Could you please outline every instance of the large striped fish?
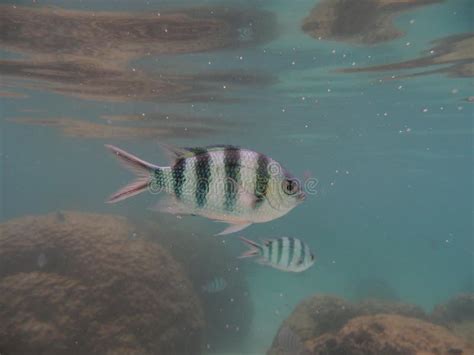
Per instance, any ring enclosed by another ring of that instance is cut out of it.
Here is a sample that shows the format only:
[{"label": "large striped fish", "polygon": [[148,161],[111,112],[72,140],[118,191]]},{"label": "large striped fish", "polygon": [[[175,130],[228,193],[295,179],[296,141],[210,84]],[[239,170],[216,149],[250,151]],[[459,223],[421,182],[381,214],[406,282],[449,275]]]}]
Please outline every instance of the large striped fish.
[{"label": "large striped fish", "polygon": [[242,237],[240,239],[245,243],[250,246],[250,249],[241,255],[240,258],[256,257],[259,256],[258,262],[264,265],[268,265],[281,271],[296,272],[300,272],[304,271],[313,265],[315,261],[315,257],[309,248],[307,244],[298,239],[289,237],[283,237],[275,239],[265,240],[263,245]]},{"label": "large striped fish", "polygon": [[298,181],[277,162],[263,154],[233,146],[214,146],[199,148],[179,148],[167,147],[173,156],[174,162],[168,167],[154,165],[111,145],[106,145],[123,163],[137,175],[137,179],[118,191],[109,198],[108,203],[114,203],[148,190],[166,192],[168,196],[161,199],[155,209],[169,213],[198,215],[230,224],[227,228],[217,235],[233,233],[243,229],[254,223],[266,222],[283,216],[305,199],[305,195]]}]

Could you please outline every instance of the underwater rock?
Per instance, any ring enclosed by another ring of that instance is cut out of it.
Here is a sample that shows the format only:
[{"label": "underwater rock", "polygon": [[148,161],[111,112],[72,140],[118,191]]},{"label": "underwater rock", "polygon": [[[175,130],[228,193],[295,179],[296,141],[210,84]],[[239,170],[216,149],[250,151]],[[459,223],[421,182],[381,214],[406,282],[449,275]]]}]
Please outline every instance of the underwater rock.
[{"label": "underwater rock", "polygon": [[304,342],[328,332],[334,332],[338,330],[349,320],[357,315],[356,311],[352,304],[338,297],[327,295],[316,295],[299,303],[289,317],[283,322],[282,327],[288,327]]},{"label": "underwater rock", "polygon": [[351,0],[323,0],[314,7],[309,16],[305,18],[301,29],[306,33],[315,38],[319,38],[347,42],[367,44],[372,44],[392,40],[403,35],[402,31],[393,26],[393,18],[401,12],[413,9],[420,6],[442,2],[444,0],[359,0],[355,1]]},{"label": "underwater rock", "polygon": [[204,323],[201,305],[181,265],[157,244],[142,240],[131,240],[130,236],[140,233],[128,220],[122,217],[74,212],[60,212],[41,216],[28,216],[0,223],[0,347],[1,353],[12,354],[155,354],[159,351],[166,354],[201,353]]},{"label": "underwater rock", "polygon": [[[206,327],[205,331],[206,343],[211,351],[223,352],[238,350],[249,331],[253,317],[253,306],[251,301],[250,292],[244,273],[240,268],[240,264],[234,253],[229,248],[229,239],[214,236],[211,230],[207,231],[205,223],[192,218],[181,219],[179,223],[170,223],[170,220],[176,217],[163,215],[164,216],[154,216],[154,222],[141,221],[140,223],[150,236],[171,253],[183,266],[193,285],[203,306]],[[221,279],[225,280],[226,285],[224,289],[218,292],[211,293],[203,291],[203,288],[210,280]],[[200,231],[189,234],[189,230]]]},{"label": "underwater rock", "polygon": [[461,339],[450,333],[447,329],[418,319],[394,315],[381,314],[373,316],[363,316],[352,319],[336,334],[327,334],[316,339],[308,345],[314,355],[325,355],[329,354],[336,355],[378,355],[382,354],[401,355],[443,355],[450,354],[455,355],[472,354],[473,348],[468,345]]},{"label": "underwater rock", "polygon": [[[321,336],[328,334],[335,334],[348,322],[355,317],[380,314],[393,314],[422,319],[423,320],[428,318],[424,311],[418,306],[401,303],[378,300],[365,300],[358,303],[350,303],[341,298],[328,295],[316,295],[299,303],[291,314],[283,323],[280,328],[279,332],[285,328],[289,328],[306,346],[308,341],[313,340]],[[270,355],[279,355],[283,354],[279,346],[278,332],[268,353]]]},{"label": "underwater rock", "polygon": [[434,322],[445,326],[455,334],[463,338],[472,345],[474,345],[474,293],[464,293],[454,297],[447,302],[443,304],[436,305],[432,313],[431,317]]},{"label": "underwater rock", "polygon": [[474,321],[474,293],[464,293],[456,296],[451,299],[447,302],[443,304],[436,305],[432,313],[432,317],[436,322],[444,324],[454,322],[470,321]]}]

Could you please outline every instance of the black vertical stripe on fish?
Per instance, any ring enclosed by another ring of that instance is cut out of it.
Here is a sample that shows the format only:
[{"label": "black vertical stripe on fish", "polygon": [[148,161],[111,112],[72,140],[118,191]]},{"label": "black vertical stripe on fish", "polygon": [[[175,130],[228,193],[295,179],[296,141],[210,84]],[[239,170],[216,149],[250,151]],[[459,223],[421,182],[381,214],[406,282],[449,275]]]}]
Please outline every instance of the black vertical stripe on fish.
[{"label": "black vertical stripe on fish", "polygon": [[274,243],[271,241],[269,241],[268,246],[269,253],[268,258],[269,261],[272,262],[272,258],[273,246]]},{"label": "black vertical stripe on fish", "polygon": [[233,147],[227,147],[224,151],[224,157],[225,181],[225,193],[224,208],[229,211],[233,211],[237,198],[238,188],[240,181],[240,150]]},{"label": "black vertical stripe on fish", "polygon": [[279,330],[276,341],[277,347],[281,350],[283,354],[305,355],[309,353],[304,344],[297,334],[292,331],[290,327],[284,326]]},{"label": "black vertical stripe on fish", "polygon": [[197,154],[195,164],[196,187],[195,196],[196,203],[198,207],[202,207],[206,205],[207,195],[209,191],[209,187],[211,175],[211,158],[208,152],[204,151]]},{"label": "black vertical stripe on fish", "polygon": [[283,238],[279,238],[277,241],[278,246],[277,257],[277,264],[281,264],[280,263],[282,257],[283,251]]},{"label": "black vertical stripe on fish", "polygon": [[161,168],[156,168],[154,171],[154,181],[156,185],[157,188],[162,188],[164,185],[164,179],[163,172]]},{"label": "black vertical stripe on fish", "polygon": [[267,192],[270,175],[268,170],[269,160],[265,155],[259,154],[257,162],[256,176],[255,191],[256,199],[255,203],[254,208],[258,208],[264,200]]},{"label": "black vertical stripe on fish", "polygon": [[299,243],[301,247],[300,250],[300,254],[299,259],[297,265],[301,265],[304,261],[305,255],[305,244],[300,241]]},{"label": "black vertical stripe on fish", "polygon": [[186,163],[186,159],[184,158],[178,158],[175,162],[172,169],[173,185],[174,193],[177,199],[181,199],[183,186],[185,182],[186,178],[185,175]]},{"label": "black vertical stripe on fish", "polygon": [[290,237],[289,240],[289,253],[288,262],[287,266],[289,267],[291,263],[294,256],[295,241],[294,238]]}]

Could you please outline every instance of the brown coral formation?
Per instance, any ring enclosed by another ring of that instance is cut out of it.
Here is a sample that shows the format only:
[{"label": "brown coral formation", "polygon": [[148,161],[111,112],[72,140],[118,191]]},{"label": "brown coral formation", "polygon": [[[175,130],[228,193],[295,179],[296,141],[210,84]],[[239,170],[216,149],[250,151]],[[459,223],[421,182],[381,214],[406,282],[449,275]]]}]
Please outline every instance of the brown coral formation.
[{"label": "brown coral formation", "polygon": [[397,75],[397,78],[404,77],[412,77],[431,74],[444,73],[456,77],[474,77],[474,34],[470,33],[465,34],[450,36],[440,40],[435,41],[435,45],[429,50],[429,54],[412,60],[394,63],[364,67],[343,69],[342,72],[350,73],[357,72],[371,72],[394,71],[409,69],[425,68],[437,65],[444,65],[444,67],[403,75]]},{"label": "brown coral formation", "polygon": [[392,40],[403,35],[403,32],[396,28],[393,24],[393,18],[401,12],[413,9],[420,6],[442,2],[444,0],[359,0],[355,1],[351,0],[323,0],[317,4],[311,12],[309,16],[305,18],[302,27],[303,31],[315,38],[320,38],[354,43],[371,44]]},{"label": "brown coral formation", "polygon": [[[429,316],[425,314],[421,308],[413,305],[379,300],[367,300],[357,303],[351,303],[334,296],[318,295],[302,301],[283,323],[279,329],[289,329],[305,346],[304,352],[315,354],[401,354],[468,354],[472,350],[463,339],[446,328],[435,325],[429,322]],[[268,352],[269,355],[288,355],[288,349],[281,349],[280,330],[275,337],[271,348]]]},{"label": "brown coral formation", "polygon": [[397,314],[425,319],[427,317],[421,308],[416,306],[402,303],[377,300],[365,300],[358,303],[351,303],[341,298],[329,295],[317,295],[300,302],[290,316],[284,321],[284,325],[289,327],[298,334],[302,341],[317,337],[325,333],[337,331],[352,318],[363,315],[372,315],[382,313]]},{"label": "brown coral formation", "polygon": [[434,322],[441,324],[449,328],[454,333],[462,337],[471,344],[474,345],[474,293],[465,293],[456,296],[446,302],[446,303],[437,305],[434,309],[431,316]]},{"label": "brown coral formation", "polygon": [[[3,5],[0,9],[0,47],[10,51],[28,55],[31,59],[0,61],[0,74],[13,79],[27,79],[29,83],[15,82],[19,86],[44,89],[63,94],[98,100],[128,101],[133,100],[149,101],[164,100],[177,102],[196,100],[210,101],[224,99],[219,93],[221,85],[217,85],[213,75],[188,75],[168,73],[145,72],[129,67],[132,61],[141,58],[159,55],[196,52],[233,47],[250,46],[267,40],[273,36],[275,26],[273,16],[263,11],[222,8],[203,8],[161,12],[137,13],[99,12],[11,6]],[[220,77],[231,82],[236,73],[222,73]],[[244,78],[247,74],[238,74]],[[241,85],[249,81],[243,80]]]},{"label": "brown coral formation", "polygon": [[43,216],[19,218],[0,224],[0,352],[8,354],[149,354],[164,353],[169,354],[200,353],[204,323],[201,306],[181,266],[160,245],[140,240],[131,240],[139,231],[123,217],[72,212],[59,212]]},{"label": "brown coral formation", "polygon": [[449,354],[466,355],[471,354],[474,349],[470,347],[461,339],[450,333],[447,329],[418,319],[394,315],[381,314],[373,316],[363,316],[352,319],[336,334],[328,334],[309,342],[308,347],[314,355],[340,354],[349,355],[378,355],[382,354],[401,355],[445,355]]}]

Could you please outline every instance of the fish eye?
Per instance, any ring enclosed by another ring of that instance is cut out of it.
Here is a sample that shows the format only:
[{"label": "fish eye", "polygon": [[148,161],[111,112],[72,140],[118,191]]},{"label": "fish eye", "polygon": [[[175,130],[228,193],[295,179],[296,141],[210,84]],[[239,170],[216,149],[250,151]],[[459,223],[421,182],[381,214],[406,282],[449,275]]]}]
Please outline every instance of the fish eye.
[{"label": "fish eye", "polygon": [[311,261],[314,261],[315,259],[315,258],[314,254],[311,254]]},{"label": "fish eye", "polygon": [[291,196],[292,195],[296,194],[298,191],[298,182],[295,180],[289,179],[285,179],[282,184],[283,190],[285,193],[286,194]]}]

